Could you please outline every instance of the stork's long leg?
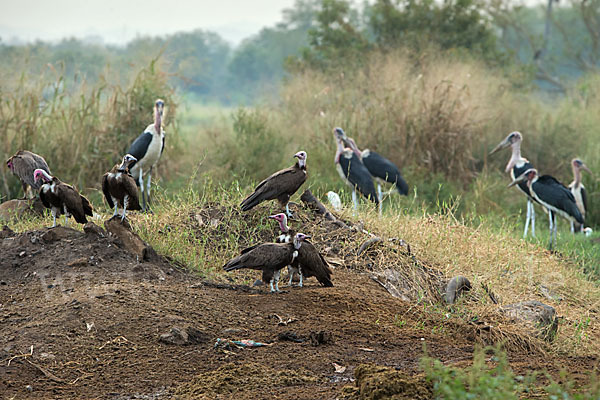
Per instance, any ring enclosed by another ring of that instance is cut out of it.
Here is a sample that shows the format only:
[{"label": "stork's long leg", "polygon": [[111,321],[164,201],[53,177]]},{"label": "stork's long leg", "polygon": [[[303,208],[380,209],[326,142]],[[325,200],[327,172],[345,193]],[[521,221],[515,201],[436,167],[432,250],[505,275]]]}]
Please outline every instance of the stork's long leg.
[{"label": "stork's long leg", "polygon": [[142,206],[144,213],[146,210],[146,200],[144,186],[143,176],[143,172],[141,168],[140,168],[139,172],[140,171],[138,180],[142,196]]},{"label": "stork's long leg", "polygon": [[550,235],[549,250],[553,250],[553,244],[555,244],[556,240],[556,221],[555,221],[553,212],[549,209],[550,228],[550,232],[549,230]]},{"label": "stork's long leg", "polygon": [[126,215],[126,208],[127,210],[129,196],[127,195],[125,195],[123,201],[123,214],[121,220],[122,222],[125,219]]},{"label": "stork's long leg", "polygon": [[526,220],[525,227],[524,231],[523,238],[526,238],[529,227],[529,225],[531,217],[531,207],[532,205],[530,200],[528,199],[527,203],[527,207]]},{"label": "stork's long leg", "polygon": [[379,215],[382,215],[382,203],[383,197],[382,192],[381,185],[378,181],[378,195],[379,203],[378,207]]},{"label": "stork's long leg", "polygon": [[535,209],[534,204],[529,198],[528,202],[530,203],[531,213],[530,218],[531,216],[531,231],[532,237],[536,238],[535,233]]},{"label": "stork's long leg", "polygon": [[147,180],[147,188],[146,192],[147,202],[147,207],[151,206],[150,205],[150,197],[151,181],[152,171],[152,167],[151,167],[148,173]]},{"label": "stork's long leg", "polygon": [[574,234],[575,230],[574,226],[574,222],[572,221],[570,221],[570,223],[571,233]]},{"label": "stork's long leg", "polygon": [[358,208],[358,201],[356,191],[356,189],[353,189],[352,194],[352,199],[355,212]]}]

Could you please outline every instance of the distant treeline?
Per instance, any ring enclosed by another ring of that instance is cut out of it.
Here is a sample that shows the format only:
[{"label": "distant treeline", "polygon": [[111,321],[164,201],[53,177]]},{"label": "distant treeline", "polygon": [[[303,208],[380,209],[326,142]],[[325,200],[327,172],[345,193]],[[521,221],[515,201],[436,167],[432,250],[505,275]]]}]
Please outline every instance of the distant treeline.
[{"label": "distant treeline", "polygon": [[364,63],[368,52],[410,48],[417,54],[423,49],[433,46],[452,53],[482,59],[489,65],[502,68],[512,76],[511,82],[516,86],[536,83],[543,88],[566,91],[574,78],[597,68],[600,51],[600,21],[597,1],[573,1],[571,5],[547,9],[553,2],[537,7],[509,7],[472,0],[451,0],[440,3],[429,0],[380,0],[358,6],[354,2],[342,0],[297,0],[293,8],[284,10],[281,22],[274,27],[266,28],[234,48],[216,33],[201,30],[154,37],[140,37],[122,47],[98,44],[75,39],[66,39],[58,43],[37,42],[25,45],[7,45],[0,40],[0,79],[5,90],[23,74],[37,76],[56,69],[58,75],[77,81],[122,83],[141,67],[160,55],[173,86],[183,91],[193,93],[203,100],[231,104],[249,103],[266,95],[276,95],[279,84],[285,76],[307,68],[344,71]]}]

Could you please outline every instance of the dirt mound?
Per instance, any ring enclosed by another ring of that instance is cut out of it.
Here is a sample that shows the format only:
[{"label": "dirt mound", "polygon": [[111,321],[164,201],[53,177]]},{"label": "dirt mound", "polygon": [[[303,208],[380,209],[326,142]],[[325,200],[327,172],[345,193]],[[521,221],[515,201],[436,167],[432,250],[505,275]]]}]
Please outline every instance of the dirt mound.
[{"label": "dirt mound", "polygon": [[425,376],[421,374],[417,374],[413,376],[408,375],[401,371],[391,368],[369,364],[358,366],[355,371],[356,384],[356,388],[345,388],[346,394],[351,394],[346,399],[377,400],[389,399],[392,400],[427,400],[433,398],[432,384],[426,380]]}]

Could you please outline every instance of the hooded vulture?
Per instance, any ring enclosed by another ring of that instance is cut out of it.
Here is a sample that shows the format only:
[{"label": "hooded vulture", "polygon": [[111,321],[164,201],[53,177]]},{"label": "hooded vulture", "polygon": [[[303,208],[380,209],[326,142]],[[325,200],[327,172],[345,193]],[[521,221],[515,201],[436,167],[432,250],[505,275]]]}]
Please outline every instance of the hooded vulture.
[{"label": "hooded vulture", "polygon": [[42,202],[46,208],[50,208],[53,216],[53,227],[56,227],[56,217],[62,214],[65,214],[65,226],[68,226],[68,217],[73,216],[77,223],[87,223],[86,215],[93,216],[93,209],[88,199],[83,196],[72,186],[61,182],[58,178],[50,176],[47,172],[41,169],[34,170],[34,179],[36,182],[39,180],[43,181],[39,194]]},{"label": "hooded vulture", "polygon": [[123,213],[121,218],[122,222],[126,216],[127,209],[132,210],[140,210],[141,208],[139,204],[138,193],[135,181],[129,172],[128,166],[132,163],[136,161],[136,158],[129,154],[123,157],[121,165],[117,164],[108,172],[104,174],[102,181],[102,190],[106,200],[110,208],[114,208],[114,212],[113,217],[118,215],[118,208],[123,208]]},{"label": "hooded vulture", "polygon": [[270,176],[261,182],[256,188],[253,193],[243,200],[241,204],[242,211],[248,211],[263,201],[268,200],[277,199],[282,207],[285,207],[287,215],[291,217],[288,204],[290,197],[300,188],[307,178],[306,164],[307,152],[301,151],[294,155],[298,160],[293,166],[279,171]]},{"label": "hooded vulture", "polygon": [[280,270],[286,266],[291,264],[297,256],[302,243],[308,236],[301,233],[297,233],[294,238],[292,243],[263,243],[243,252],[238,256],[226,263],[222,268],[226,271],[231,271],[244,268],[259,270],[263,270],[263,279],[270,281],[271,292],[279,291],[278,284],[279,282]]},{"label": "hooded vulture", "polygon": [[36,154],[26,150],[21,150],[7,160],[6,165],[12,173],[19,178],[24,192],[24,198],[27,198],[28,187],[31,188],[31,193],[34,198],[32,190],[38,190],[41,186],[41,182],[36,182],[34,179],[34,171],[38,169],[44,170],[46,173],[51,174],[49,168],[44,158]]},{"label": "hooded vulture", "polygon": [[[142,196],[143,206],[143,210],[147,211],[147,203],[149,203],[150,195],[152,168],[158,163],[164,149],[165,141],[165,133],[162,122],[165,105],[164,100],[156,99],[154,107],[154,123],[147,126],[143,133],[132,143],[127,153],[133,156],[137,160],[130,164],[130,172],[136,183],[140,188]],[[144,190],[144,177],[147,177],[146,188]]]}]

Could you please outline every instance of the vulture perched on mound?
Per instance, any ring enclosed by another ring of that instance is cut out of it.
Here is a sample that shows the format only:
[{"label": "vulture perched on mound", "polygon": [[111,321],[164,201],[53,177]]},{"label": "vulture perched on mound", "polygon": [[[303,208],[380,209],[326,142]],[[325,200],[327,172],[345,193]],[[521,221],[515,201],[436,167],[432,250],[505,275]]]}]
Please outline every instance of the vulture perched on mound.
[{"label": "vulture perched on mound", "polygon": [[128,154],[124,156],[120,165],[116,165],[108,172],[104,174],[102,181],[102,190],[106,200],[110,208],[114,208],[114,212],[113,217],[118,215],[118,208],[123,208],[123,214],[121,218],[122,222],[126,216],[127,209],[132,210],[140,210],[141,208],[139,204],[138,193],[135,181],[129,172],[129,165],[137,160],[132,155]]},{"label": "vulture perched on mound", "polygon": [[[298,256],[291,265],[288,266],[289,280],[289,286],[292,286],[293,278],[294,274],[298,274],[300,279],[298,287],[303,287],[303,278],[308,278],[314,276],[324,287],[332,287],[331,276],[332,272],[328,264],[324,258],[313,245],[309,241],[305,240],[298,252]],[[287,216],[283,213],[269,216],[269,218],[274,219],[279,222],[280,228],[282,234],[276,238],[276,243],[289,243],[290,239],[295,235],[294,231],[289,228],[287,224]]]},{"label": "vulture perched on mound", "polygon": [[302,150],[293,156],[299,159],[293,166],[279,171],[270,176],[261,182],[256,188],[252,194],[242,201],[241,206],[242,211],[248,211],[263,201],[268,200],[277,199],[282,207],[285,207],[287,215],[291,217],[288,204],[290,197],[300,188],[307,178],[306,163],[307,153]]},{"label": "vulture perched on mound", "polygon": [[259,270],[263,270],[263,279],[269,280],[271,292],[279,291],[278,283],[279,283],[280,270],[286,266],[291,264],[298,255],[298,252],[301,247],[302,243],[308,236],[301,233],[297,233],[294,238],[292,243],[263,243],[246,250],[240,255],[227,262],[222,268],[226,271],[231,271],[244,268]]},{"label": "vulture perched on mound", "polygon": [[[156,99],[154,109],[154,123],[147,126],[143,133],[132,143],[127,153],[136,158],[136,161],[132,162],[130,166],[130,171],[136,183],[140,188],[142,196],[143,210],[146,211],[150,198],[151,176],[153,167],[158,163],[164,149],[165,143],[165,133],[162,122],[165,105],[163,99]],[[144,187],[144,177],[147,176],[146,190]]]},{"label": "vulture perched on mound", "polygon": [[7,160],[6,165],[12,173],[19,178],[24,192],[24,198],[27,198],[28,187],[32,189],[30,191],[37,190],[41,187],[41,182],[36,182],[34,178],[34,173],[36,169],[44,170],[46,173],[51,174],[49,168],[44,158],[36,154],[26,150],[21,150]]},{"label": "vulture perched on mound", "polygon": [[343,139],[345,134],[341,128],[334,128],[334,135],[337,145],[337,151],[334,160],[337,171],[346,184],[352,188],[352,198],[355,210],[358,208],[358,201],[356,193],[357,190],[364,196],[379,206],[379,201],[371,175],[368,170],[363,164],[358,156],[350,148],[344,148]]},{"label": "vulture perched on mound", "polygon": [[86,215],[93,216],[93,209],[88,199],[83,196],[72,186],[61,182],[58,178],[50,176],[47,172],[41,169],[34,170],[34,179],[36,182],[39,180],[43,181],[39,194],[42,202],[46,208],[50,208],[53,216],[53,227],[56,227],[56,217],[62,214],[65,214],[65,226],[68,226],[68,217],[73,216],[76,221],[83,224],[87,223]]}]

